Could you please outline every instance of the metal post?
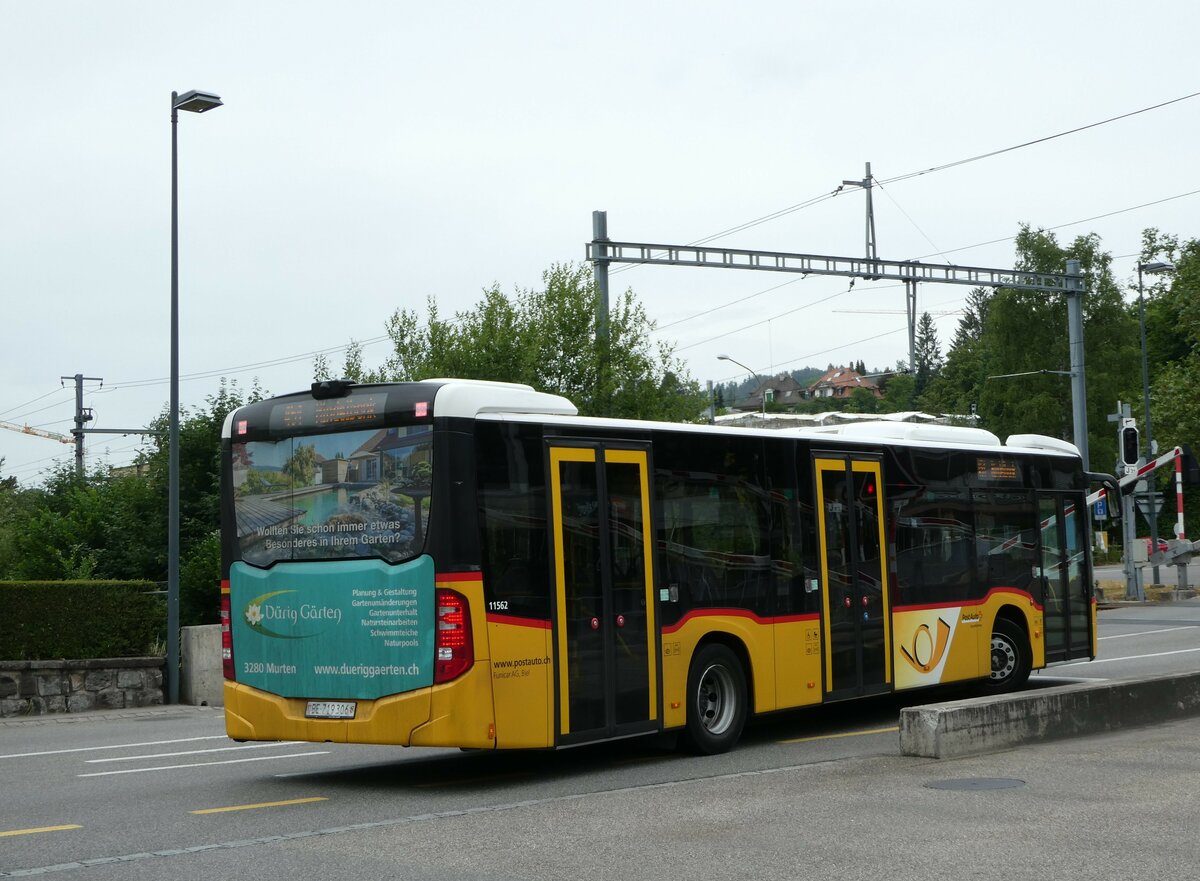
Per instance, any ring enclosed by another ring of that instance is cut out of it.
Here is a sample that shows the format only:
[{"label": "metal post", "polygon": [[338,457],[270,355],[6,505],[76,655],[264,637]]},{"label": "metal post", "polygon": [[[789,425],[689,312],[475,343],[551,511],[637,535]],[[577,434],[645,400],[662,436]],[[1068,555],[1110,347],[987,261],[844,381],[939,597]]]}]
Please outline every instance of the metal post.
[{"label": "metal post", "polygon": [[1141,601],[1145,599],[1140,568],[1134,565],[1133,556],[1133,549],[1136,542],[1135,513],[1134,502],[1132,494],[1122,493],[1122,530],[1124,554],[1124,566],[1126,582],[1126,599],[1130,600]]},{"label": "metal post", "polygon": [[171,167],[171,272],[170,371],[168,505],[167,676],[167,703],[177,703],[179,691],[179,609],[180,595],[179,572],[180,541],[179,480],[180,455],[179,428],[179,337],[177,139],[178,109],[201,113],[223,105],[220,97],[214,94],[192,90],[180,97],[175,91],[171,92],[171,118],[172,140]]},{"label": "metal post", "polygon": [[596,320],[597,328],[597,340],[608,340],[609,332],[609,263],[607,259],[607,247],[603,243],[608,241],[606,215],[606,211],[593,211],[593,241],[596,246],[593,253],[593,269],[598,295]]},{"label": "metal post", "polygon": [[1069,339],[1071,363],[1073,427],[1074,442],[1080,452],[1084,470],[1090,471],[1088,439],[1086,388],[1084,354],[1083,298],[1084,288],[1080,260],[1068,260],[1066,264],[1067,285],[1066,292],[1068,309]]},{"label": "metal post", "polygon": [[916,325],[917,321],[916,312],[916,302],[917,284],[915,280],[905,280],[906,305],[908,325],[909,361],[908,366],[910,375],[916,377]]},{"label": "metal post", "polygon": [[876,260],[878,256],[872,197],[872,179],[870,162],[865,162],[864,186],[866,199],[866,256],[872,260]]},{"label": "metal post", "polygon": [[171,166],[171,277],[170,312],[170,392],[169,415],[168,528],[167,652],[167,704],[178,703],[179,677],[179,550],[180,534],[179,511],[179,393],[178,288],[178,205],[177,182],[177,92],[171,91],[171,119],[172,141]]},{"label": "metal post", "polygon": [[72,376],[60,376],[61,380],[70,379],[74,381],[76,395],[75,428],[70,432],[74,436],[76,467],[76,477],[81,479],[84,475],[84,425],[93,418],[83,407],[83,381],[101,381],[100,377],[86,377],[78,373]]},{"label": "metal post", "polygon": [[709,405],[708,408],[708,424],[715,424],[716,407],[715,402],[714,389],[712,380],[707,380],[707,393]]},{"label": "metal post", "polygon": [[[1150,401],[1150,391],[1143,280],[1143,264],[1140,260],[1137,267],[1138,274],[1140,339],[1142,370],[1145,426],[1146,456],[1148,462],[1154,458],[1154,451]],[[1155,482],[1152,477],[1148,482],[1149,521],[1152,553],[1157,552],[1158,546],[1158,538]],[[1154,585],[1160,583],[1159,565],[1154,564],[1152,573]]]},{"label": "metal post", "polygon": [[84,472],[84,436],[82,432],[84,422],[83,417],[83,375],[78,373],[74,376],[76,396],[75,436],[76,477],[82,479]]}]

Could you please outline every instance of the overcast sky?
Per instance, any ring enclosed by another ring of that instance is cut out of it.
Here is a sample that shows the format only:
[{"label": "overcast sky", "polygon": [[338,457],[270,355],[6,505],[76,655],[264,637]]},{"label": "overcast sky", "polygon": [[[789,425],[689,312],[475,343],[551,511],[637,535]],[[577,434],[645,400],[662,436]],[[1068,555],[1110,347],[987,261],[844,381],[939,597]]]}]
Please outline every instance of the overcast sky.
[{"label": "overcast sky", "polygon": [[[606,210],[613,240],[684,244],[808,201],[862,176],[867,160],[879,181],[1014,146],[1200,92],[1195,49],[1200,10],[1195,2],[780,2],[344,2],[107,2],[0,4],[0,81],[5,85],[0,137],[0,280],[4,309],[0,419],[67,434],[74,414],[73,374],[104,378],[85,385],[97,428],[143,427],[164,409],[169,394],[170,92],[197,89],[219,93],[226,105],[206,115],[179,114],[181,401],[201,405],[222,376],[282,394],[308,386],[314,352],[381,338],[389,314],[436,298],[443,315],[472,306],[493,282],[508,291],[535,286],[551,263],[583,260],[594,209]],[[1198,236],[1200,96],[1042,143],[875,189],[879,256],[1008,268],[1019,222],[1056,228],[1060,241],[1097,232],[1121,279],[1132,279],[1142,229],[1150,225],[1187,238]],[[715,356],[724,352],[763,373],[860,360],[877,367],[907,357],[903,287],[860,281],[849,294],[845,280],[705,269],[639,267],[613,275],[614,291],[631,287],[698,380],[733,381],[747,374]],[[715,241],[713,245],[851,256],[864,251],[864,198],[855,189]],[[72,447],[0,430],[1,473],[31,483]],[[951,339],[967,287],[924,285],[918,307],[935,314],[942,343]],[[126,464],[138,451],[138,438],[94,434],[87,439],[88,461]],[[386,357],[384,342],[364,349],[369,365]]]}]

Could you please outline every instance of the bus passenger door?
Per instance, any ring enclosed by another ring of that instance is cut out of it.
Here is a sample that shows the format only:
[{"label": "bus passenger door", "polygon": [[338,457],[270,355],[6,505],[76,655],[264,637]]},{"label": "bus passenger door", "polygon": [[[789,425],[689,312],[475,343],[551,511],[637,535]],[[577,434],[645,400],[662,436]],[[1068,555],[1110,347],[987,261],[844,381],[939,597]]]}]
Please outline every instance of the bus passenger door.
[{"label": "bus passenger door", "polygon": [[551,516],[556,596],[554,619],[556,645],[558,742],[565,744],[654,730],[658,727],[658,654],[652,570],[653,542],[650,512],[649,449],[623,444],[618,448],[599,444],[565,446],[551,440],[549,450]]},{"label": "bus passenger door", "polygon": [[1084,575],[1087,549],[1086,512],[1080,500],[1057,493],[1041,492],[1038,499],[1041,537],[1041,573],[1046,662],[1091,656],[1091,587]]},{"label": "bus passenger door", "polygon": [[892,682],[886,548],[880,462],[850,457],[819,457],[814,458],[823,592],[825,698],[836,699],[889,691]]}]

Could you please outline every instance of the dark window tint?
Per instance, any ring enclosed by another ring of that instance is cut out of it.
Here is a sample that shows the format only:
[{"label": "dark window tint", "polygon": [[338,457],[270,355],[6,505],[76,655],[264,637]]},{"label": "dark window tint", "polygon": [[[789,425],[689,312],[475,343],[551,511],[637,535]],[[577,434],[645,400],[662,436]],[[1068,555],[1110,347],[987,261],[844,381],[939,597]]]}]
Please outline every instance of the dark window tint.
[{"label": "dark window tint", "polygon": [[[1038,566],[1038,514],[1032,495],[1026,492],[989,492],[979,491],[972,493],[975,518],[977,559],[977,577],[983,592],[996,588],[1013,588],[1024,591],[1032,591],[1034,571]],[[1041,600],[1040,590],[1036,599]]]},{"label": "dark window tint", "polygon": [[658,537],[660,582],[676,590],[682,611],[698,607],[736,607],[770,615],[775,591],[772,550],[772,495],[760,484],[761,441],[733,438],[684,436],[665,433],[655,442],[656,492],[660,502]]},{"label": "dark window tint", "polygon": [[981,596],[973,577],[974,539],[970,505],[965,492],[950,491],[934,492],[925,488],[907,489],[896,487],[891,489],[888,496],[896,511],[896,565],[899,594],[893,600],[893,605],[909,605],[950,603]]},{"label": "dark window tint", "polygon": [[484,562],[485,591],[490,611],[540,619],[549,619],[549,592],[546,501],[542,440],[538,428],[479,421],[476,426],[478,479]]}]

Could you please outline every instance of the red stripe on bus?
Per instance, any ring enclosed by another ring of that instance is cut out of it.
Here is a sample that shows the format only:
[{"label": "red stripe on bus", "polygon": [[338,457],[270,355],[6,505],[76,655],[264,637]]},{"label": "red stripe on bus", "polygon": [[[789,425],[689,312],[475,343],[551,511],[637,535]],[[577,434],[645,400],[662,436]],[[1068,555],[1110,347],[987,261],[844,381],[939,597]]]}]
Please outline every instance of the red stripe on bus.
[{"label": "red stripe on bus", "polygon": [[482,582],[482,573],[478,572],[464,572],[462,573],[443,573],[435,574],[435,583],[458,582]]},{"label": "red stripe on bus", "polygon": [[223,579],[220,584],[220,589],[221,593],[230,593],[230,583],[229,579]]},{"label": "red stripe on bus", "polygon": [[497,615],[488,613],[485,618],[489,624],[505,624],[515,626],[548,630],[551,629],[551,622],[547,620],[526,618],[517,616]]}]

